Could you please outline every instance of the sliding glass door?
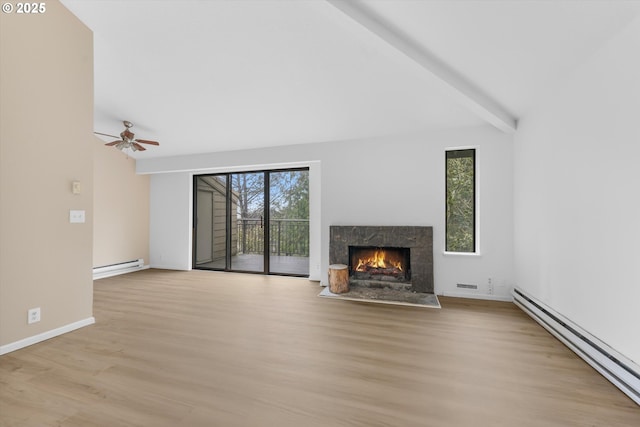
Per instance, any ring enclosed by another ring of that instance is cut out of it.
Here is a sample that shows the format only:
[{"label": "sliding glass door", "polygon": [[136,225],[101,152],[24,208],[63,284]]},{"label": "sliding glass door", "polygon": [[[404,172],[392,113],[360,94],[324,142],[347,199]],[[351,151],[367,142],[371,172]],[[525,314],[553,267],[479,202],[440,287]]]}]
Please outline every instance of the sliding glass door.
[{"label": "sliding glass door", "polygon": [[194,176],[194,249],[193,268],[202,269],[308,276],[309,270],[309,209],[308,168],[287,170],[250,172]]},{"label": "sliding glass door", "polygon": [[230,260],[229,270],[253,272],[265,272],[264,246],[265,238],[265,173],[240,173],[230,175],[232,192],[231,219],[231,233],[232,237],[231,246],[232,256]]},{"label": "sliding glass door", "polygon": [[269,263],[271,272],[309,276],[309,193],[308,170],[273,171],[269,175]]},{"label": "sliding glass door", "polygon": [[222,269],[226,268],[227,252],[227,180],[226,176],[199,176],[194,179],[194,190],[195,214],[194,223],[195,231],[194,235],[195,247],[194,266],[213,269]]}]

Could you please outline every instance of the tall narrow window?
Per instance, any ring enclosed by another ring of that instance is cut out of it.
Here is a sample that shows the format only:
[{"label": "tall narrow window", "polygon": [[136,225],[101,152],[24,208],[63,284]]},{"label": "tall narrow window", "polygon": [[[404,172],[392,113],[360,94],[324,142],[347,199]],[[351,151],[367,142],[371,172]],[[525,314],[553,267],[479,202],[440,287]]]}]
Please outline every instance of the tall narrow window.
[{"label": "tall narrow window", "polygon": [[446,236],[445,251],[452,252],[471,253],[476,252],[476,209],[475,204],[476,196],[475,173],[475,149],[456,150],[446,151]]}]

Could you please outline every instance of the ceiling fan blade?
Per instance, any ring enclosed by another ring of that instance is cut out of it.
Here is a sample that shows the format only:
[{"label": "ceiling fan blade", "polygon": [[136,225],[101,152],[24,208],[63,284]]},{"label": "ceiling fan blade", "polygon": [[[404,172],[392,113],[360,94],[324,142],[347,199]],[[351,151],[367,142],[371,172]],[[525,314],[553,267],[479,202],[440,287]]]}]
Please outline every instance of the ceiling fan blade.
[{"label": "ceiling fan blade", "polygon": [[136,142],[132,142],[132,145],[139,151],[145,151],[146,149],[142,146]]},{"label": "ceiling fan blade", "polygon": [[104,144],[107,146],[114,146],[122,142],[122,140],[118,140],[108,143]]},{"label": "ceiling fan blade", "polygon": [[152,145],[159,146],[159,143],[157,141],[145,140],[140,139],[136,139],[135,141],[140,143]]},{"label": "ceiling fan blade", "polygon": [[119,136],[112,135],[98,132],[94,132],[94,134],[105,136],[111,137],[114,138],[119,138]]}]

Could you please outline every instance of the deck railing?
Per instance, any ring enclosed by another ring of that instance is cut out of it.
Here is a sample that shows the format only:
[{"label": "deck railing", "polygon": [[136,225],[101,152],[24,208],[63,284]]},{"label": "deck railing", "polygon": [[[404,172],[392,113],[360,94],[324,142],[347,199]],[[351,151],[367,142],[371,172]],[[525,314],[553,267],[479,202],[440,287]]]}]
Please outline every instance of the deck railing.
[{"label": "deck railing", "polygon": [[[270,236],[269,247],[270,255],[287,256],[296,256],[309,257],[309,220],[305,219],[271,219],[269,232]],[[249,218],[238,218],[238,249],[239,253],[250,254],[259,254],[263,253],[264,243],[264,224],[261,219]]]}]

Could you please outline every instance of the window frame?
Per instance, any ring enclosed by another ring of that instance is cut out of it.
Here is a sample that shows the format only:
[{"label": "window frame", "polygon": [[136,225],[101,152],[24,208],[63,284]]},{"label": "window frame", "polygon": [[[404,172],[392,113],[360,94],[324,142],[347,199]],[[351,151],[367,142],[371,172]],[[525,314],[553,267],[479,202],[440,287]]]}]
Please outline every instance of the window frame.
[{"label": "window frame", "polygon": [[[443,246],[445,255],[466,256],[480,256],[480,245],[479,220],[480,216],[479,207],[479,196],[480,196],[478,175],[479,177],[479,164],[478,160],[479,146],[463,146],[461,147],[451,147],[445,149],[445,158],[444,185],[445,189],[444,194],[444,225]],[[473,165],[473,246],[473,251],[466,252],[456,251],[451,251],[447,250],[447,244],[448,228],[447,215],[448,207],[447,203],[448,185],[448,161],[450,158],[449,153],[454,152],[462,152],[464,151],[472,151]]]},{"label": "window frame", "polygon": [[[195,173],[191,174],[192,185],[191,192],[192,196],[191,205],[192,226],[191,251],[191,270],[199,270],[220,271],[264,275],[290,276],[307,278],[311,276],[311,266],[306,274],[294,272],[273,271],[271,267],[271,253],[269,248],[270,236],[270,196],[271,192],[270,181],[271,174],[282,172],[306,171],[310,179],[311,167],[307,165],[293,167],[279,167],[271,169],[244,170],[240,169],[236,171],[232,169],[227,171]],[[265,224],[263,238],[264,245],[262,271],[256,270],[244,270],[235,268],[231,261],[232,234],[233,230],[232,221],[233,214],[231,203],[232,195],[229,189],[233,187],[232,180],[234,175],[242,174],[262,174],[264,178],[263,186],[264,202],[265,207],[262,217]],[[202,177],[215,177],[220,176],[226,177],[225,208],[225,267],[204,267],[196,263],[197,253],[197,201],[198,179]],[[309,234],[307,242],[309,254],[311,258],[311,200],[309,196],[309,219]],[[311,182],[309,178],[307,191],[311,194]]]}]

